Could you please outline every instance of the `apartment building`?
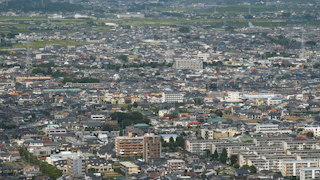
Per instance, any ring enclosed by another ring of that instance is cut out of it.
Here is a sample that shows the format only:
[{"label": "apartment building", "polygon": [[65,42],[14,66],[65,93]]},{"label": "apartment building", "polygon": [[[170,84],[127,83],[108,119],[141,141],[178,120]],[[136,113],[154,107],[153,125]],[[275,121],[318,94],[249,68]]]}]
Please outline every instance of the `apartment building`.
[{"label": "apartment building", "polygon": [[130,175],[131,174],[138,174],[138,170],[139,166],[136,165],[129,161],[124,161],[126,162],[120,162],[120,170],[124,172],[125,172],[126,176]]},{"label": "apartment building", "polygon": [[284,161],[282,162],[281,173],[284,176],[296,176],[300,177],[300,173],[303,168],[307,168],[314,167],[312,168],[318,167],[318,165],[317,161],[309,160],[295,160],[291,161]]},{"label": "apartment building", "polygon": [[143,137],[143,158],[145,162],[149,162],[149,159],[160,158],[161,150],[161,137],[157,135],[147,134]]},{"label": "apartment building", "polygon": [[282,146],[282,142],[285,141],[291,140],[291,138],[286,138],[288,137],[283,138],[279,137],[281,138],[276,137],[278,138],[253,138],[253,142],[254,144],[255,142],[256,146]]},{"label": "apartment building", "polygon": [[286,150],[286,154],[289,155],[305,155],[312,154],[316,155],[314,154],[319,154],[320,156],[320,150],[307,149],[301,150],[289,149],[291,150],[287,149],[289,150]]},{"label": "apartment building", "polygon": [[298,140],[296,141],[283,141],[282,144],[284,150],[291,149],[299,150],[310,149],[320,149],[319,142],[320,141],[314,140]]},{"label": "apartment building", "polygon": [[213,144],[212,144],[211,148],[211,152],[214,152],[216,150],[219,152],[217,153],[221,153],[224,147],[227,151],[231,151],[233,149],[238,149],[245,150],[247,147],[254,146],[256,145],[253,143],[225,143],[219,144],[215,143]]},{"label": "apartment building", "polygon": [[203,69],[203,64],[202,60],[194,59],[195,60],[183,59],[178,59],[177,61],[176,59],[173,65],[173,68],[176,69],[186,69],[199,70]]},{"label": "apartment building", "polygon": [[267,160],[269,166],[269,170],[274,171],[280,171],[282,166],[282,161],[288,161],[295,160],[295,156],[277,155],[262,155],[261,158]]},{"label": "apartment building", "polygon": [[301,168],[300,175],[300,180],[307,180],[320,179],[320,167],[308,167],[306,168]]},{"label": "apartment building", "polygon": [[128,136],[119,136],[115,138],[115,151],[117,156],[126,157],[131,157],[137,155],[142,155],[143,151],[143,137],[132,137],[132,133],[129,133]]},{"label": "apartment building", "polygon": [[318,126],[306,126],[302,128],[304,129],[303,130],[306,132],[313,132],[313,133],[315,137],[319,137],[320,135],[320,127]]},{"label": "apartment building", "polygon": [[247,165],[252,166],[252,165],[256,167],[258,171],[265,170],[269,170],[269,164],[267,160],[260,158],[256,158],[254,159],[247,159],[246,162]]},{"label": "apartment building", "polygon": [[84,157],[83,157],[79,155],[72,158],[67,158],[67,175],[71,177],[74,177],[78,175],[85,175],[86,171],[86,163]]},{"label": "apartment building", "polygon": [[162,95],[162,100],[163,104],[165,102],[171,103],[178,102],[183,102],[184,100],[184,95],[180,92],[164,92]]},{"label": "apartment building", "polygon": [[250,154],[240,153],[242,154],[238,154],[238,162],[240,166],[244,166],[243,165],[247,164],[247,161],[245,160],[250,159],[255,159],[260,158],[260,156],[255,154]]},{"label": "apartment building", "polygon": [[106,159],[101,159],[101,158],[97,156],[92,156],[94,157],[89,157],[89,158],[86,162],[87,170],[92,168],[96,170],[96,172],[102,172],[106,173],[107,172],[111,172],[112,168],[112,164],[105,160]]},{"label": "apartment building", "polygon": [[277,124],[259,124],[257,125],[256,126],[256,130],[257,134],[259,132],[273,132],[279,130],[279,125]]},{"label": "apartment building", "polygon": [[168,173],[183,172],[185,171],[185,162],[186,161],[177,159],[173,159],[171,160],[167,160]]},{"label": "apartment building", "polygon": [[195,152],[202,151],[206,149],[211,149],[213,143],[229,143],[229,141],[227,140],[216,139],[212,140],[186,140],[185,143],[185,149],[190,152],[194,153]]},{"label": "apartment building", "polygon": [[145,134],[144,136],[136,137],[132,137],[132,133],[128,133],[128,136],[119,136],[115,138],[115,148],[116,154],[117,156],[126,157],[132,157],[136,155],[141,156],[139,155],[143,155],[144,162],[148,162],[150,158],[151,159],[156,158],[160,158],[161,150],[161,137],[157,135],[151,134]]},{"label": "apartment building", "polygon": [[213,136],[214,131],[209,129],[200,129],[200,135],[203,139],[207,140],[211,140],[214,139]]}]

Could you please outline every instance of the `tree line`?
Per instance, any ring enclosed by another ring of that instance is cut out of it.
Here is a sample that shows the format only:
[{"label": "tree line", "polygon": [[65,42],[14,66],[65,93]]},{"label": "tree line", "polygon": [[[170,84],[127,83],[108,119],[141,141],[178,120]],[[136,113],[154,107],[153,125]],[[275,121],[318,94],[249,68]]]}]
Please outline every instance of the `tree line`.
[{"label": "tree line", "polygon": [[42,172],[42,176],[43,175],[49,176],[52,179],[56,179],[62,176],[62,171],[57,168],[49,163],[40,161],[39,159],[27,150],[25,148],[21,148],[19,149],[20,155],[25,161],[30,163],[30,165],[39,165],[40,171]]}]

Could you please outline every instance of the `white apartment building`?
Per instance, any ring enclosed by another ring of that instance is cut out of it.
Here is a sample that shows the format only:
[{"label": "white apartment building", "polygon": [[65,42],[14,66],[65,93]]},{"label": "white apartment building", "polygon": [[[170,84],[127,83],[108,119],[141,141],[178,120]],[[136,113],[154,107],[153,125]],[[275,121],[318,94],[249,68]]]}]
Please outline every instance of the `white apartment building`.
[{"label": "white apartment building", "polygon": [[252,166],[252,165],[256,167],[258,171],[265,170],[269,170],[269,164],[267,160],[260,158],[256,158],[254,159],[249,159],[245,160],[248,162],[246,164],[250,166]]},{"label": "white apartment building", "polygon": [[203,69],[203,64],[202,60],[194,59],[195,60],[178,59],[180,60],[175,60],[174,65],[173,63],[173,68],[176,69],[186,69],[199,70]]},{"label": "white apartment building", "polygon": [[319,179],[320,177],[320,167],[308,167],[306,168],[302,168],[300,172],[300,180],[306,180]]},{"label": "white apartment building", "polygon": [[217,143],[217,144],[220,143],[225,143],[229,142],[227,140],[215,139],[213,140],[186,140],[185,146],[186,150],[193,153],[195,152],[202,151],[206,149],[210,149],[212,148],[212,144]]},{"label": "white apartment building", "polygon": [[207,140],[211,140],[215,138],[213,138],[214,131],[213,130],[205,129],[200,129],[200,135],[203,139]]},{"label": "white apartment building", "polygon": [[241,93],[237,91],[227,91],[225,99],[227,101],[240,101],[242,98],[242,93]]},{"label": "white apartment building", "polygon": [[210,54],[208,53],[198,53],[197,56],[199,59],[200,60],[202,60],[204,62],[208,62],[209,58],[210,58]]},{"label": "white apartment building", "polygon": [[318,140],[309,140],[305,141],[283,141],[282,144],[284,150],[291,149],[299,150],[310,149],[320,149],[319,142]]},{"label": "white apartment building", "polygon": [[320,135],[320,127],[318,126],[307,126],[302,129],[305,131],[313,131],[315,137],[319,137]]},{"label": "white apartment building", "polygon": [[318,165],[317,161],[309,160],[294,160],[290,161],[282,161],[281,174],[284,176],[296,176],[300,177],[300,175],[301,169],[306,168],[314,167],[318,167]]},{"label": "white apartment building", "polygon": [[178,102],[183,102],[184,100],[184,95],[180,92],[164,92],[162,95],[162,100],[163,104],[165,102],[171,103]]},{"label": "white apartment building", "polygon": [[276,105],[281,103],[282,101],[282,99],[280,98],[268,98],[267,103],[268,106],[272,105]]},{"label": "white apartment building", "polygon": [[101,120],[99,121],[104,120],[105,120],[105,115],[91,115],[91,119],[94,120]]},{"label": "white apartment building", "polygon": [[259,124],[257,125],[256,126],[256,130],[257,134],[259,132],[267,133],[265,132],[273,132],[279,130],[279,125],[277,124]]}]

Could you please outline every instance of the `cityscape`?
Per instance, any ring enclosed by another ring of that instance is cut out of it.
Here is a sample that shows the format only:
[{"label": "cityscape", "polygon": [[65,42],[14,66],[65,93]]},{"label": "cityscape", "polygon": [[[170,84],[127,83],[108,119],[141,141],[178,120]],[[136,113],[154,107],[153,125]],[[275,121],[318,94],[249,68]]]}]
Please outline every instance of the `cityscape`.
[{"label": "cityscape", "polygon": [[300,1],[294,0],[241,1],[237,0],[214,1],[204,0],[135,0],[0,0],[0,179],[7,180],[209,180],[320,180],[320,2],[313,0]]}]

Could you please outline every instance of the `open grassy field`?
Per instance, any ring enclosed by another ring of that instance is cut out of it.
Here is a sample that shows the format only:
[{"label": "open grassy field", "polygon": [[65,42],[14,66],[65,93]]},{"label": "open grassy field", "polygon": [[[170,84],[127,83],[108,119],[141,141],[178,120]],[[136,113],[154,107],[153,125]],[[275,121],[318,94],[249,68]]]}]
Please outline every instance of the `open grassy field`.
[{"label": "open grassy field", "polygon": [[111,172],[109,173],[105,173],[105,177],[104,175],[105,178],[110,178],[123,177],[122,175],[116,172]]},{"label": "open grassy field", "polygon": [[[63,46],[74,45],[81,45],[88,44],[92,44],[94,43],[86,42],[78,42],[74,41],[58,40],[45,40],[43,41],[38,41],[30,42],[30,47],[35,48],[41,48],[45,47],[46,44],[58,44]],[[27,48],[27,44],[18,44],[14,45],[14,47],[19,48]]]},{"label": "open grassy field", "polygon": [[285,7],[268,6],[262,5],[227,5],[223,6],[219,6],[210,8],[204,11],[205,14],[209,13],[210,14],[214,13],[215,8],[217,12],[222,13],[240,13],[247,14],[249,11],[249,7],[251,12],[251,13],[266,12],[275,12],[283,10],[288,11],[301,11],[305,10],[306,11],[310,11],[317,10],[317,8],[313,7],[302,7],[304,8],[292,7],[293,8]]}]

